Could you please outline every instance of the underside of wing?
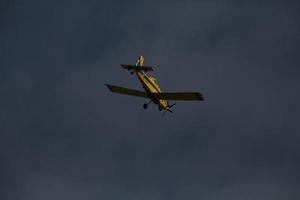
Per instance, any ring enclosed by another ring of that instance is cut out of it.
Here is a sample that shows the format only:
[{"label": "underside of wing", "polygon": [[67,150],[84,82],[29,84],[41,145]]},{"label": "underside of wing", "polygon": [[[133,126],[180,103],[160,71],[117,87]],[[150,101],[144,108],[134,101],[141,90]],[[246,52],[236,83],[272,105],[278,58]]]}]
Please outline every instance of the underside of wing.
[{"label": "underside of wing", "polygon": [[147,94],[145,92],[131,89],[126,88],[118,86],[117,86],[106,84],[106,85],[111,92],[116,93],[127,95],[133,96],[140,97],[148,98]]},{"label": "underside of wing", "polygon": [[164,92],[162,93],[153,93],[151,94],[157,98],[157,99],[168,100],[178,100],[195,101],[204,101],[205,99],[205,98],[201,93],[195,92]]}]

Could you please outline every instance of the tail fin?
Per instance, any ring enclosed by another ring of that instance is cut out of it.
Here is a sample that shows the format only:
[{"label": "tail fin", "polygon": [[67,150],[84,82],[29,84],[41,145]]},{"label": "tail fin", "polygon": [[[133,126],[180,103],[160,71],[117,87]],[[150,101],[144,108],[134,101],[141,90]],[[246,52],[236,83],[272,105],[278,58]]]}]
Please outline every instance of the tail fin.
[{"label": "tail fin", "polygon": [[141,71],[146,71],[144,72],[150,71],[154,71],[154,67],[150,66],[144,66],[144,58],[141,54],[141,56],[139,56],[137,60],[135,65],[121,64],[121,67],[128,70],[128,71],[132,70]]},{"label": "tail fin", "polygon": [[143,66],[144,64],[144,58],[141,54],[141,56],[139,56],[137,62],[136,61],[136,66]]}]

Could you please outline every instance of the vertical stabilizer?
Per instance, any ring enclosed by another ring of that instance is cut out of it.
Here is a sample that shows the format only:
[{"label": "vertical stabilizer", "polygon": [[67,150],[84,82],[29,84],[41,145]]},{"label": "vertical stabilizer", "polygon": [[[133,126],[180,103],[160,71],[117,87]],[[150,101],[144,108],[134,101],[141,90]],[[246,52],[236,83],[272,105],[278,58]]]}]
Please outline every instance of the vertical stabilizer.
[{"label": "vertical stabilizer", "polygon": [[144,58],[141,54],[141,56],[139,56],[137,62],[136,61],[136,66],[143,66],[144,64]]}]

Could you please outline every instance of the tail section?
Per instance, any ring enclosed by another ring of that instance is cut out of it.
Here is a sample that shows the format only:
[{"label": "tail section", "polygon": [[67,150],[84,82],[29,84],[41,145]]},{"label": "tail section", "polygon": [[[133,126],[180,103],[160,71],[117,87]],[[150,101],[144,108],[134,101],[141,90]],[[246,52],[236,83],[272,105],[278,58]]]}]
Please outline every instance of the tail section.
[{"label": "tail section", "polygon": [[137,62],[136,61],[136,66],[143,66],[144,64],[144,58],[141,54],[141,56],[139,56]]},{"label": "tail section", "polygon": [[121,67],[128,70],[129,71],[133,70],[140,71],[145,71],[145,72],[149,71],[153,71],[155,70],[154,67],[150,66],[144,66],[144,58],[143,56],[139,56],[138,59],[139,60],[137,60],[135,65],[121,64]]}]

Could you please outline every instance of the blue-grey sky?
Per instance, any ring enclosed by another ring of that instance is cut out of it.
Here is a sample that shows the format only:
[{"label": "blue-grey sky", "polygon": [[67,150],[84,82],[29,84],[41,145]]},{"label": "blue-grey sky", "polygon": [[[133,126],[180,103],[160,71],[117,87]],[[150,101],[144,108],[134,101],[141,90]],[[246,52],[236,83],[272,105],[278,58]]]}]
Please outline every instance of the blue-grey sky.
[{"label": "blue-grey sky", "polygon": [[[74,199],[78,200],[87,199],[163,199],[259,200],[300,199],[300,127],[299,123],[300,59],[300,4],[296,1],[235,1],[213,0],[159,1],[45,0],[28,0],[24,1],[2,0],[0,4],[0,199],[7,200]],[[143,99],[109,93],[104,84],[110,83],[141,90],[136,78],[119,67],[120,63],[132,64],[141,53],[145,58],[145,64],[157,66],[154,75],[164,91],[199,91],[209,98],[207,102],[178,102],[173,113],[162,117],[156,106],[152,106],[146,111],[142,109]]]}]

